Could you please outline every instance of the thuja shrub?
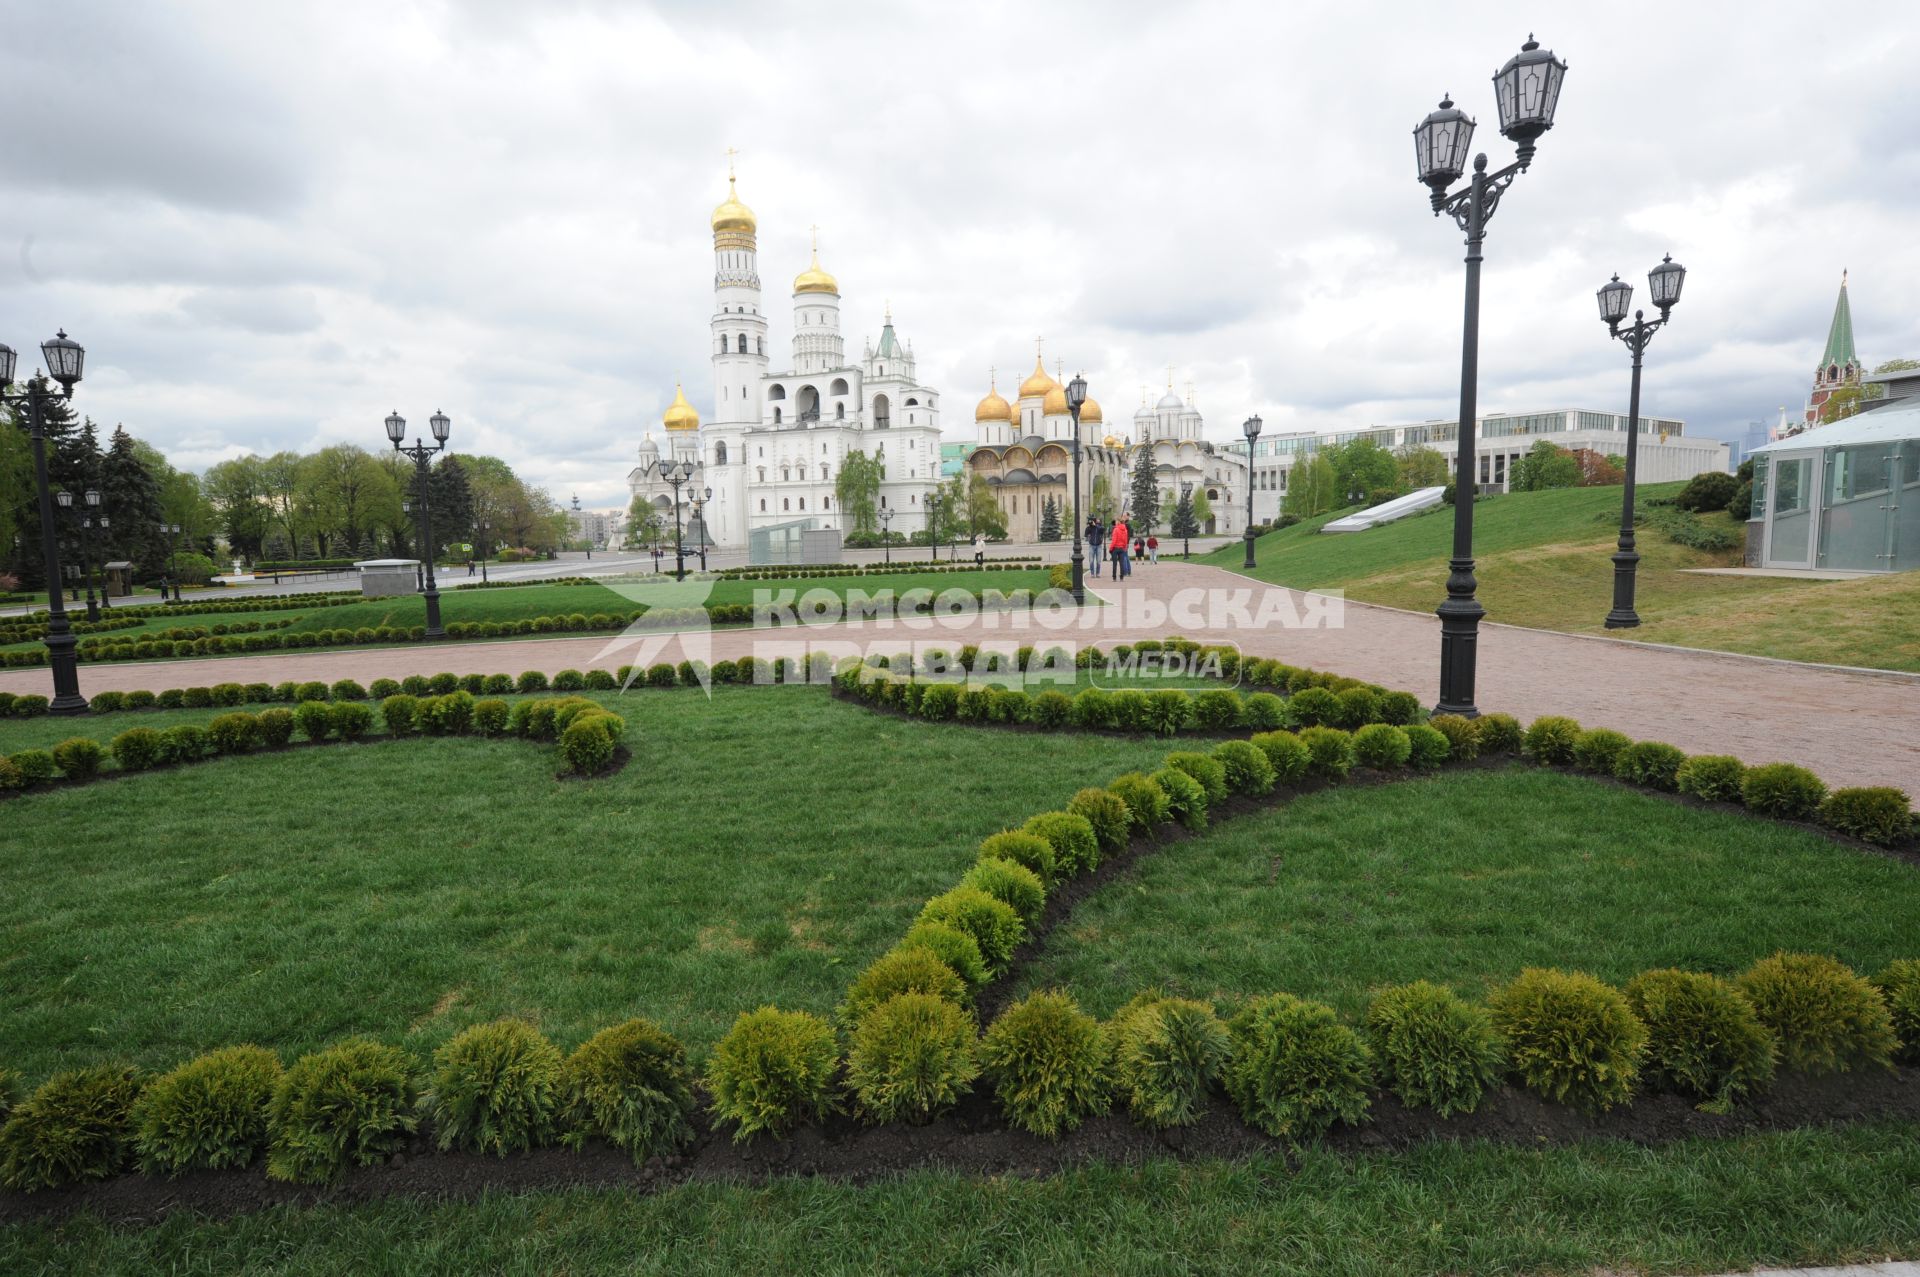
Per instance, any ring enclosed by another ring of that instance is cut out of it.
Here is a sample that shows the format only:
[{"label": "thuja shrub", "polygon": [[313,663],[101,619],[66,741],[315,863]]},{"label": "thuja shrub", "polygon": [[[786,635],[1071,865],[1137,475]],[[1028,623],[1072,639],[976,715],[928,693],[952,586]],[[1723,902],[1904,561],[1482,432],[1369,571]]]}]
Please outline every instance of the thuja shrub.
[{"label": "thuja shrub", "polygon": [[1687,760],[1684,752],[1669,744],[1655,741],[1639,741],[1620,750],[1614,762],[1613,776],[1629,783],[1669,792],[1675,791],[1678,768]]},{"label": "thuja shrub", "polygon": [[5,756],[0,756],[0,793],[10,792],[23,788],[26,782],[16,765]]},{"label": "thuja shrub", "polygon": [[498,737],[507,733],[511,709],[506,701],[492,696],[475,702],[472,715],[474,731],[483,736]]},{"label": "thuja shrub", "polygon": [[1573,747],[1582,729],[1574,719],[1560,716],[1543,716],[1535,720],[1527,729],[1522,740],[1521,753],[1536,762],[1549,765],[1568,765],[1574,761]]},{"label": "thuja shrub", "polygon": [[1777,1059],[1776,1036],[1762,1023],[1752,1003],[1732,983],[1710,974],[1671,970],[1645,971],[1628,982],[1624,990],[1630,1007],[1647,1027],[1648,1041],[1643,1067],[1649,1079],[1702,1102],[1711,1111],[1725,1112],[1744,1094],[1763,1089],[1772,1081]]},{"label": "thuja shrub", "polygon": [[294,699],[297,703],[318,702],[328,700],[328,686],[324,683],[317,681],[308,681],[298,684],[295,691]]},{"label": "thuja shrub", "polygon": [[239,754],[247,752],[257,746],[260,740],[260,728],[258,718],[251,713],[237,712],[217,716],[208,723],[207,730],[209,739],[215,752],[222,754]]},{"label": "thuja shrub", "polygon": [[553,675],[551,682],[552,689],[556,691],[579,691],[585,689],[585,675],[580,671],[572,669],[564,669]]},{"label": "thuja shrub", "polygon": [[530,670],[519,674],[515,689],[522,693],[542,692],[548,690],[549,685],[547,677],[542,671]]},{"label": "thuja shrub", "polygon": [[1626,734],[1612,729],[1596,728],[1581,731],[1574,739],[1572,747],[1572,759],[1575,766],[1584,771],[1605,776],[1613,776],[1615,760],[1633,741]]},{"label": "thuja shrub", "polygon": [[971,1014],[951,1000],[926,993],[906,992],[885,999],[864,1016],[852,1035],[847,1064],[847,1083],[865,1117],[874,1122],[903,1121],[923,1124],[950,1107],[968,1092],[979,1071],[975,1025]]},{"label": "thuja shrub", "polygon": [[299,702],[293,712],[295,724],[302,735],[310,741],[318,742],[326,740],[332,732],[333,724],[330,706],[324,700],[307,700]]},{"label": "thuja shrub", "polygon": [[436,1051],[429,1089],[422,1097],[422,1110],[432,1118],[437,1145],[443,1150],[458,1148],[500,1156],[549,1143],[554,1135],[562,1057],[558,1049],[534,1027],[517,1019],[504,1019],[463,1029]]},{"label": "thuja shrub", "polygon": [[1505,713],[1488,713],[1474,720],[1480,751],[1490,755],[1511,755],[1521,751],[1524,737],[1522,729],[1517,719]]},{"label": "thuja shrub", "polygon": [[1021,865],[1003,859],[989,858],[977,862],[961,879],[959,886],[977,888],[1012,907],[1029,929],[1036,924],[1045,908],[1046,887],[1035,873]]},{"label": "thuja shrub", "polygon": [[1432,1107],[1443,1117],[1474,1111],[1486,1092],[1496,1086],[1507,1063],[1504,1043],[1487,1009],[1464,1000],[1451,990],[1425,980],[1384,988],[1375,994],[1366,1012],[1365,1033],[1376,1058],[1381,1082],[1410,1107]]},{"label": "thuja shrub", "polygon": [[91,779],[98,774],[106,755],[105,749],[95,740],[85,737],[74,737],[57,744],[51,749],[55,762],[62,774],[70,780],[82,781]]},{"label": "thuja shrub", "polygon": [[398,681],[389,678],[379,678],[372,681],[368,686],[369,694],[373,700],[383,701],[392,696],[400,693],[402,689]]},{"label": "thuja shrub", "polygon": [[48,749],[26,749],[13,754],[9,761],[19,778],[22,788],[48,784],[54,781],[58,774],[58,767],[53,755]]},{"label": "thuja shrub", "polygon": [[1378,721],[1397,726],[1407,726],[1419,721],[1423,710],[1419,698],[1405,691],[1389,691],[1381,694]]},{"label": "thuja shrub", "polygon": [[1144,732],[1157,730],[1151,714],[1152,702],[1145,690],[1127,688],[1111,692],[1112,725],[1117,729]]},{"label": "thuja shrub", "polygon": [[1210,806],[1225,801],[1230,792],[1225,766],[1213,757],[1197,751],[1176,751],[1167,755],[1164,761],[1165,766],[1186,773],[1202,786]]},{"label": "thuja shrub", "polygon": [[1677,791],[1708,801],[1740,801],[1742,783],[1747,768],[1740,760],[1731,756],[1699,755],[1687,758],[1676,771],[1675,780]]},{"label": "thuja shrub", "polygon": [[1148,992],[1137,996],[1118,1012],[1109,1023],[1114,1090],[1137,1122],[1157,1128],[1191,1125],[1201,1115],[1208,1091],[1219,1078],[1231,1050],[1232,1038],[1210,1004]]},{"label": "thuja shrub", "polygon": [[1409,762],[1413,768],[1423,770],[1436,769],[1448,761],[1451,753],[1451,745],[1443,732],[1427,724],[1414,724],[1403,729],[1408,736],[1410,751]]},{"label": "thuja shrub", "polygon": [[429,681],[425,676],[415,675],[407,675],[400,682],[400,691],[404,694],[418,698],[424,697],[432,693]]},{"label": "thuja shrub", "polygon": [[503,673],[495,673],[484,676],[482,690],[487,696],[501,696],[514,692],[516,688],[514,677]]},{"label": "thuja shrub", "polygon": [[128,692],[125,699],[125,708],[132,710],[139,710],[155,708],[157,701],[157,695],[151,691],[142,689]]},{"label": "thuja shrub", "polygon": [[396,736],[409,734],[414,731],[420,702],[414,694],[400,693],[385,698],[381,703],[381,715],[389,733]]},{"label": "thuja shrub", "polygon": [[458,677],[450,672],[443,671],[430,677],[428,684],[429,691],[436,696],[444,696],[456,692],[460,687],[460,681]]},{"label": "thuja shrub", "polygon": [[1872,984],[1881,994],[1887,1006],[1899,1045],[1894,1058],[1908,1065],[1920,1064],[1920,959],[1900,959],[1892,962],[1872,978]]},{"label": "thuja shrub", "polygon": [[151,1174],[176,1175],[191,1170],[218,1170],[249,1166],[265,1150],[268,1140],[268,1107],[284,1069],[275,1053],[252,1044],[219,1049],[182,1065],[148,1083],[131,1110],[136,1154],[141,1169]]},{"label": "thuja shrub", "polygon": [[1228,789],[1231,793],[1255,796],[1271,792],[1278,777],[1263,751],[1245,740],[1230,740],[1218,744],[1211,752],[1212,759],[1223,768]]},{"label": "thuja shrub", "polygon": [[1230,729],[1239,723],[1242,711],[1242,702],[1238,694],[1229,690],[1216,688],[1201,691],[1191,696],[1189,709],[1191,722],[1196,729],[1210,731]]},{"label": "thuja shrub", "polygon": [[149,769],[162,760],[162,739],[160,733],[151,728],[135,727],[117,734],[110,743],[110,749],[117,764],[122,770],[137,771]]},{"label": "thuja shrub", "polygon": [[1340,718],[1340,702],[1334,693],[1322,687],[1308,687],[1293,694],[1288,703],[1291,716],[1294,722],[1303,727],[1336,726]]},{"label": "thuja shrub", "polygon": [[402,1150],[416,1123],[413,1065],[403,1050],[364,1039],[351,1039],[298,1059],[279,1080],[268,1113],[270,1139],[267,1168],[270,1177],[298,1183],[325,1183],[348,1167],[377,1165]]},{"label": "thuja shrub", "polygon": [[330,689],[331,697],[334,701],[352,700],[359,701],[368,699],[368,690],[354,679],[341,679],[332,684]]},{"label": "thuja shrub", "polygon": [[1761,814],[1784,819],[1806,819],[1815,815],[1827,792],[1824,783],[1808,769],[1789,763],[1775,763],[1748,768],[1742,779],[1742,799],[1749,809]]},{"label": "thuja shrub", "polygon": [[1065,878],[1097,867],[1100,856],[1098,841],[1092,825],[1085,817],[1066,811],[1042,813],[1028,819],[1021,827],[1021,831],[1045,839],[1053,848],[1057,874]]},{"label": "thuja shrub", "polygon": [[1507,1041],[1512,1068],[1526,1086],[1545,1097],[1592,1114],[1630,1100],[1646,1046],[1647,1031],[1620,992],[1583,973],[1531,967],[1493,994],[1489,1003],[1495,1024]]},{"label": "thuja shrub", "polygon": [[1165,767],[1153,773],[1149,778],[1166,795],[1168,815],[1186,829],[1197,832],[1208,826],[1208,800],[1205,788],[1187,772],[1171,767]]},{"label": "thuja shrub", "polygon": [[852,1032],[873,1008],[891,998],[904,993],[923,994],[953,1002],[957,1005],[968,1005],[970,998],[968,986],[955,971],[930,948],[916,945],[891,950],[872,963],[855,978],[836,1013],[839,1024]]},{"label": "thuja shrub", "polygon": [[1891,787],[1852,787],[1835,790],[1820,804],[1816,814],[1822,823],[1840,832],[1880,845],[1893,845],[1913,832],[1914,821],[1909,797],[1904,791]]},{"label": "thuja shrub", "polygon": [[947,923],[931,922],[917,922],[890,952],[901,952],[921,948],[931,953],[943,963],[970,989],[983,985],[990,978],[987,965],[976,940],[969,934]]},{"label": "thuja shrub", "polygon": [[1329,727],[1306,727],[1299,734],[1300,743],[1307,749],[1309,774],[1335,780],[1344,779],[1350,772],[1354,762],[1352,736],[1344,731]]},{"label": "thuja shrub", "polygon": [[1338,704],[1338,721],[1335,725],[1351,730],[1379,720],[1381,702],[1375,692],[1365,687],[1351,687],[1336,693],[1335,698]]},{"label": "thuja shrub", "polygon": [[1110,784],[1107,790],[1125,805],[1132,828],[1151,833],[1169,820],[1169,808],[1167,796],[1160,786],[1144,773],[1135,772],[1122,775]]},{"label": "thuja shrub", "polygon": [[559,747],[561,755],[569,770],[577,774],[592,775],[603,770],[612,763],[618,747],[618,737],[612,728],[617,716],[601,713],[576,717],[561,734]]},{"label": "thuja shrub", "polygon": [[1290,731],[1277,730],[1255,734],[1249,743],[1261,749],[1275,769],[1277,781],[1284,784],[1296,783],[1306,775],[1311,764],[1310,753],[1299,737]]},{"label": "thuja shrub", "polygon": [[1283,728],[1289,722],[1283,699],[1269,692],[1255,692],[1246,696],[1242,702],[1239,724],[1259,732]]},{"label": "thuja shrub", "polygon": [[923,907],[917,921],[943,923],[973,937],[989,972],[996,975],[1006,968],[1014,951],[1025,937],[1025,927],[1013,907],[975,887],[957,887],[931,898]]},{"label": "thuja shrub", "polygon": [[1449,748],[1447,758],[1457,762],[1470,761],[1478,756],[1480,750],[1479,731],[1476,721],[1457,715],[1448,714],[1433,716],[1426,724],[1446,737]]},{"label": "thuja shrub", "polygon": [[196,761],[207,756],[211,747],[205,730],[195,725],[183,724],[166,729],[162,734],[165,761],[179,763]]},{"label": "thuja shrub", "polygon": [[1353,735],[1354,760],[1359,765],[1379,770],[1391,770],[1405,765],[1410,757],[1412,746],[1406,731],[1400,727],[1381,723],[1364,726]]},{"label": "thuja shrub", "polygon": [[558,1115],[562,1142],[578,1151],[589,1137],[598,1137],[630,1153],[636,1164],[677,1151],[691,1141],[695,1133],[689,1120],[697,1104],[684,1045],[650,1022],[637,1017],[602,1030],[580,1045],[562,1064],[558,1085],[560,1100]]},{"label": "thuja shrub", "polygon": [[1281,992],[1253,999],[1227,1022],[1233,1045],[1223,1075],[1226,1088],[1248,1123],[1271,1135],[1299,1144],[1323,1134],[1336,1120],[1355,1125],[1367,1115],[1373,1070],[1370,1052],[1357,1033],[1339,1022],[1331,1008]]},{"label": "thuja shrub", "polygon": [[1039,991],[1010,1006],[989,1028],[980,1045],[980,1060],[993,1083],[998,1104],[1011,1125],[1048,1139],[1078,1127],[1087,1117],[1106,1112],[1109,1104],[1109,1048],[1103,1028],[1064,992]]},{"label": "thuja shrub", "polygon": [[294,722],[292,712],[284,709],[274,708],[260,712],[257,716],[262,741],[267,747],[277,748],[285,746],[291,739],[294,729]]},{"label": "thuja shrub", "polygon": [[1099,688],[1086,688],[1073,695],[1070,715],[1072,724],[1079,728],[1102,729],[1114,726],[1114,694]]},{"label": "thuja shrub", "polygon": [[438,694],[419,703],[417,723],[427,733],[437,735],[464,735],[471,729],[474,700],[471,694],[461,690]]},{"label": "thuja shrub", "polygon": [[978,853],[979,860],[1001,859],[1023,866],[1032,872],[1044,884],[1050,884],[1055,880],[1057,869],[1053,845],[1039,835],[1018,831],[1008,831],[991,835],[981,842]]},{"label": "thuja shrub", "polygon": [[715,1048],[704,1078],[713,1098],[713,1112],[720,1121],[733,1124],[736,1143],[760,1133],[783,1134],[797,1124],[828,1112],[831,1107],[831,1084],[840,1059],[835,1032],[827,1022],[809,1014],[766,1006],[741,1015]]},{"label": "thuja shrub", "polygon": [[142,1086],[138,1072],[126,1065],[109,1065],[62,1072],[50,1077],[23,1102],[11,1109],[0,1132],[0,1184],[25,1193],[110,1177],[124,1168],[132,1151],[132,1107]]},{"label": "thuja shrub", "polygon": [[1820,955],[1780,952],[1757,962],[1735,982],[1754,1007],[1760,1021],[1777,1036],[1780,1062],[1791,1070],[1815,1074],[1845,1072],[1866,1065],[1889,1066],[1898,1044],[1888,1006],[1877,989],[1834,958]]},{"label": "thuja shrub", "polygon": [[[1037,725],[1050,730],[1066,726],[1070,720],[1072,711],[1072,700],[1063,692],[1049,688],[1034,695],[1030,720]],[[929,693],[939,684],[927,687]]]},{"label": "thuja shrub", "polygon": [[1083,817],[1093,829],[1099,852],[1103,858],[1125,847],[1130,837],[1132,820],[1127,804],[1108,789],[1086,788],[1077,792],[1065,808],[1071,814]]}]

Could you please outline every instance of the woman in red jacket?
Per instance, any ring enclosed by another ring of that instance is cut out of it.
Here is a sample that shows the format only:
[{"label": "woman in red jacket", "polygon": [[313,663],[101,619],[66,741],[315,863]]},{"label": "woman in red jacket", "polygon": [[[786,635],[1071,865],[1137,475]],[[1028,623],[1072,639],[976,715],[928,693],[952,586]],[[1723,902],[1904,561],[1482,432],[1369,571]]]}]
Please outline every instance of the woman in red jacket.
[{"label": "woman in red jacket", "polygon": [[1124,516],[1115,519],[1109,542],[1109,556],[1115,566],[1114,579],[1123,579],[1131,574],[1130,552],[1131,534]]}]

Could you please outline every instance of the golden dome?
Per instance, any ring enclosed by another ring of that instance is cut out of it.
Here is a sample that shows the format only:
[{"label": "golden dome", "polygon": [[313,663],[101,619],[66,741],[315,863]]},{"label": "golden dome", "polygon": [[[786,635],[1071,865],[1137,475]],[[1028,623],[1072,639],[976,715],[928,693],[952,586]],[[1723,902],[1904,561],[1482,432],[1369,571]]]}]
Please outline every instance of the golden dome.
[{"label": "golden dome", "polygon": [[1104,422],[1103,412],[1098,402],[1089,397],[1083,402],[1080,419],[1083,423],[1090,422]]},{"label": "golden dome", "polygon": [[735,232],[751,235],[757,231],[757,219],[751,210],[738,199],[735,187],[735,177],[729,175],[729,194],[726,200],[715,208],[711,217],[711,228],[714,233]]},{"label": "golden dome", "polygon": [[1122,441],[1116,436],[1110,434],[1105,436],[1103,442],[1104,446],[1110,449],[1118,449],[1122,447]]},{"label": "golden dome", "polygon": [[1069,412],[1065,388],[1056,382],[1045,394],[1042,406],[1042,416],[1063,415]]},{"label": "golden dome", "polygon": [[1013,414],[1012,409],[1008,402],[997,393],[996,386],[976,405],[975,422],[1011,422]]},{"label": "golden dome", "polygon": [[1018,398],[1023,399],[1046,396],[1049,392],[1058,388],[1058,384],[1045,370],[1037,356],[1035,370],[1019,387]]},{"label": "golden dome", "polygon": [[808,293],[822,293],[838,296],[837,281],[832,275],[821,268],[816,247],[813,253],[811,266],[795,278],[793,291],[797,294]]},{"label": "golden dome", "polygon": [[698,413],[686,399],[680,386],[676,383],[676,398],[663,415],[663,424],[668,431],[681,431],[698,430],[700,423]]}]

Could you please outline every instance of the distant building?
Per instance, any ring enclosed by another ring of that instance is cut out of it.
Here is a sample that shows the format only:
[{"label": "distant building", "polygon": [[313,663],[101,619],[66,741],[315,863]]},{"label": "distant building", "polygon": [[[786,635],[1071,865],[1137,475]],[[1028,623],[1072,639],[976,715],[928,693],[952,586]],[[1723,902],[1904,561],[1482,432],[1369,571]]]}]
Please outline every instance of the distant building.
[{"label": "distant building", "polygon": [[617,512],[587,510],[581,508],[577,495],[572,498],[571,508],[567,512],[572,540],[587,543],[594,548],[604,548],[613,542],[616,534],[616,523],[622,521]]}]

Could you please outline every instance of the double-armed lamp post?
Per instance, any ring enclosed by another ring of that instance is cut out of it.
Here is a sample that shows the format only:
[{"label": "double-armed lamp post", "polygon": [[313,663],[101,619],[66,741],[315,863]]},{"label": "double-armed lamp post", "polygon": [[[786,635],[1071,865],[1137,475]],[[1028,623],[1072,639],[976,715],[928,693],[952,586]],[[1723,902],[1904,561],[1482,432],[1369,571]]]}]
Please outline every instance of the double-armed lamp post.
[{"label": "double-armed lamp post", "polygon": [[1067,386],[1067,401],[1072,420],[1073,511],[1068,531],[1072,542],[1070,578],[1071,593],[1076,606],[1084,606],[1084,581],[1083,538],[1080,531],[1082,518],[1081,469],[1081,413],[1088,395],[1087,383],[1079,373]]},{"label": "double-armed lamp post", "polygon": [[1243,433],[1247,442],[1247,523],[1244,533],[1245,554],[1243,569],[1256,568],[1253,505],[1253,482],[1255,445],[1263,426],[1262,417],[1255,415],[1248,418],[1243,424]]},{"label": "double-armed lamp post", "polygon": [[178,523],[161,523],[158,529],[168,537],[168,573],[163,580],[162,603],[167,602],[167,587],[170,582],[174,601],[180,601],[176,544],[176,540],[182,529]]},{"label": "double-armed lamp post", "polygon": [[1430,188],[1434,216],[1446,211],[1466,237],[1466,276],[1457,449],[1454,533],[1446,599],[1437,608],[1442,630],[1440,693],[1434,713],[1476,717],[1475,690],[1478,624],[1485,612],[1476,599],[1472,539],[1477,421],[1477,378],[1480,277],[1485,228],[1509,185],[1531,166],[1538,138],[1552,127],[1566,65],[1532,39],[1493,76],[1501,133],[1517,145],[1516,162],[1489,175],[1485,153],[1472,157],[1472,175],[1467,185],[1450,193],[1447,188],[1466,172],[1476,122],[1446,99],[1414,129],[1418,179]]},{"label": "double-armed lamp post", "polygon": [[424,568],[424,595],[426,606],[425,637],[429,639],[445,638],[445,632],[441,622],[438,591],[434,573],[434,551],[430,516],[429,465],[433,456],[444,449],[450,433],[450,419],[438,410],[430,419],[430,429],[436,441],[435,445],[425,445],[417,437],[411,446],[402,446],[407,423],[395,410],[385,420],[385,429],[396,452],[412,459],[416,468],[415,474],[418,497],[418,523]]},{"label": "double-armed lamp post", "polygon": [[684,580],[686,573],[680,506],[680,491],[682,486],[689,482],[698,467],[698,462],[688,459],[668,459],[657,463],[660,477],[672,486],[674,497],[676,580]]},{"label": "double-armed lamp post", "polygon": [[41,346],[47,376],[62,388],[54,393],[41,379],[30,382],[22,391],[12,391],[17,355],[11,347],[0,342],[0,402],[24,406],[23,420],[31,438],[49,608],[46,643],[55,693],[48,706],[50,714],[69,715],[87,712],[87,702],[78,689],[76,641],[61,597],[62,575],[58,552],[58,534],[46,458],[46,412],[57,392],[68,401],[82,376],[85,350],[62,331]]},{"label": "double-armed lamp post", "polygon": [[1612,559],[1615,566],[1613,606],[1605,619],[1605,628],[1635,628],[1641,623],[1634,606],[1638,557],[1635,540],[1634,510],[1638,436],[1640,432],[1640,396],[1643,353],[1655,332],[1669,321],[1671,308],[1678,303],[1686,271],[1668,255],[1648,275],[1653,302],[1660,311],[1660,319],[1648,322],[1643,311],[1635,311],[1632,323],[1622,327],[1631,302],[1632,286],[1621,281],[1617,274],[1596,292],[1601,318],[1608,326],[1611,336],[1622,341],[1630,353],[1632,369],[1621,525],[1617,550]]},{"label": "double-armed lamp post", "polygon": [[878,517],[882,525],[882,533],[883,549],[886,564],[890,566],[890,524],[895,512],[890,508],[884,508],[879,512]]}]

